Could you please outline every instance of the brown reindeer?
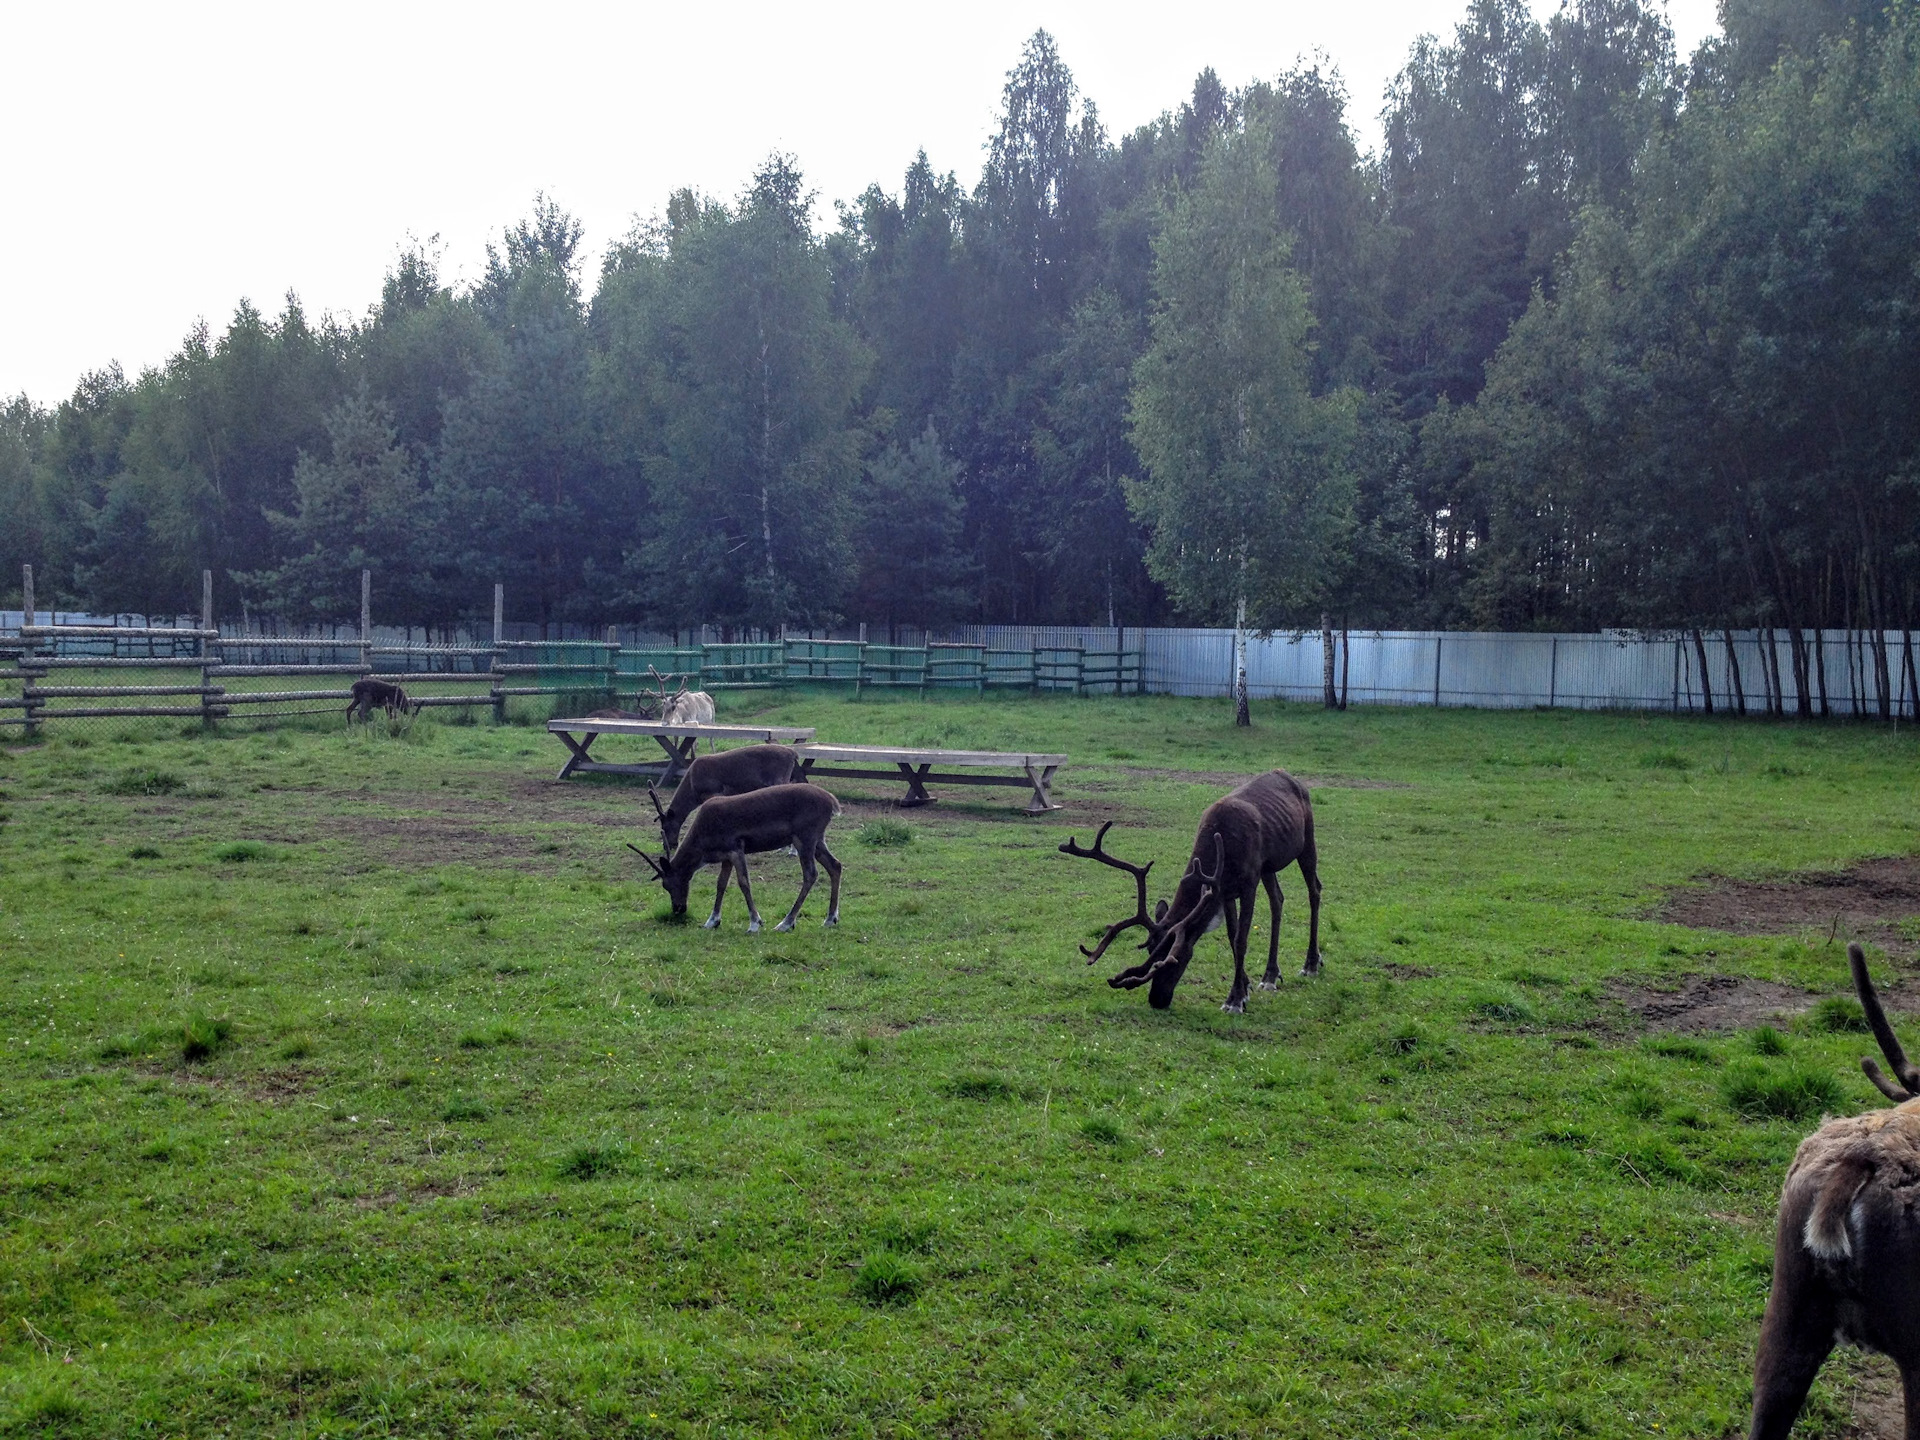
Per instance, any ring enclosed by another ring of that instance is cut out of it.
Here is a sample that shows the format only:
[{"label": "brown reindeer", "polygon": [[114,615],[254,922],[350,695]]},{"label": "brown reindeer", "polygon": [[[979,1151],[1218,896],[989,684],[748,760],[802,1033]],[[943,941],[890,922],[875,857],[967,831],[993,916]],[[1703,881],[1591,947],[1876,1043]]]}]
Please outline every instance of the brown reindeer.
[{"label": "brown reindeer", "polygon": [[791,909],[776,929],[789,932],[817,878],[816,855],[828,870],[831,886],[827,926],[837,925],[841,865],[826,847],[824,835],[840,806],[827,791],[809,784],[782,784],[735,796],[716,796],[699,806],[671,858],[663,854],[659,860],[633,846],[667,890],[675,917],[686,914],[688,893],[694,874],[706,864],[719,864],[720,869],[713,910],[704,928],[717,928],[730,872],[736,872],[750,915],[749,933],[758,932],[762,924],[750,891],[747,855],[794,846],[802,864],[803,884]]},{"label": "brown reindeer", "polygon": [[372,711],[377,708],[383,710],[390,720],[403,713],[410,717],[416,715],[421,707],[421,702],[412,700],[400,685],[368,677],[355,680],[350,689],[351,699],[346,711],[347,722],[351,724],[357,715],[363,723],[370,722]]},{"label": "brown reindeer", "polygon": [[1869,1024],[1896,1077],[1890,1080],[1870,1056],[1860,1062],[1868,1078],[1896,1106],[1859,1116],[1829,1120],[1800,1144],[1785,1180],[1777,1221],[1772,1282],[1756,1355],[1750,1440],[1783,1440],[1790,1432],[1817,1372],[1837,1340],[1892,1357],[1903,1377],[1907,1440],[1920,1440],[1920,1215],[1920,1070],[1909,1063],[1880,1005],[1859,944],[1848,945],[1852,977]]},{"label": "brown reindeer", "polygon": [[1119,934],[1137,925],[1147,930],[1146,960],[1108,979],[1115,989],[1150,984],[1149,1003],[1155,1009],[1168,1008],[1200,936],[1224,919],[1235,962],[1235,978],[1223,1010],[1242,1014],[1250,988],[1245,959],[1258,886],[1266,890],[1271,917],[1267,963],[1260,989],[1278,989],[1278,939],[1283,901],[1276,875],[1289,864],[1297,863],[1306,885],[1310,909],[1309,942],[1302,975],[1319,973],[1318,924],[1321,898],[1310,796],[1305,786],[1284,771],[1274,770],[1250,780],[1209,807],[1202,816],[1188,867],[1170,903],[1162,900],[1150,918],[1147,912],[1147,874],[1152,865],[1136,866],[1105,853],[1102,842],[1112,822],[1103,824],[1090,851],[1071,838],[1058,848],[1066,854],[1094,859],[1134,875],[1137,888],[1137,913],[1109,926],[1095,949],[1080,948],[1092,965]]},{"label": "brown reindeer", "polygon": [[662,809],[656,787],[648,791],[661,825],[663,846],[670,854],[675,848],[687,817],[702,803],[716,796],[740,795],[775,785],[804,781],[799,771],[799,758],[788,745],[760,744],[694,758],[683,773],[667,806]]}]

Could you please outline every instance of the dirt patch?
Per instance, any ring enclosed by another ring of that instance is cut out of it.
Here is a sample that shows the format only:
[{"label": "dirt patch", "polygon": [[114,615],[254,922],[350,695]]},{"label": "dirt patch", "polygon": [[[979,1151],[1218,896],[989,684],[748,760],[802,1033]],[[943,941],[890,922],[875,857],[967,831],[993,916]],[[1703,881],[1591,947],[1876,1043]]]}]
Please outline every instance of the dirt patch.
[{"label": "dirt patch", "polygon": [[1393,979],[1404,980],[1431,978],[1438,973],[1429,967],[1393,962],[1386,962],[1380,967]]},{"label": "dirt patch", "polygon": [[1786,935],[1815,931],[1839,941],[1858,938],[1880,946],[1895,960],[1911,960],[1916,951],[1912,927],[1901,923],[1920,917],[1920,857],[1909,856],[1867,860],[1845,870],[1804,872],[1768,880],[1736,880],[1713,876],[1671,893],[1652,918],[1692,927],[1745,935]]},{"label": "dirt patch", "polygon": [[[1114,767],[1127,776],[1148,779],[1171,780],[1183,783],[1213,785],[1235,788],[1256,777],[1240,773],[1135,767]],[[1363,777],[1315,775],[1295,772],[1294,777],[1310,788],[1403,789],[1414,788],[1407,783]]]},{"label": "dirt patch", "polygon": [[1786,985],[1742,977],[1718,975],[1685,976],[1676,990],[1659,990],[1615,981],[1608,984],[1608,993],[1647,1029],[1675,1033],[1728,1031],[1752,1028],[1789,1019],[1809,1008],[1817,997]]}]

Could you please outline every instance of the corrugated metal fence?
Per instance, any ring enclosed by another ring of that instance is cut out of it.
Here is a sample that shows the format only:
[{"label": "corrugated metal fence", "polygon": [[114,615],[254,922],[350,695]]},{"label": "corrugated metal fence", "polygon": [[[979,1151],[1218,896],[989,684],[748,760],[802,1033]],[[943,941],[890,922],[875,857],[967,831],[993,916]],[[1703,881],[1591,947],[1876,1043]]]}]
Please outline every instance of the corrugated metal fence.
[{"label": "corrugated metal fence", "polygon": [[[1749,712],[1764,713],[1771,668],[1762,674],[1768,643],[1765,631],[1733,631],[1731,658],[1723,635],[1707,639],[1706,686],[1691,633],[1656,635],[1622,631],[1597,634],[1357,631],[1336,639],[1336,684],[1344,680],[1349,703],[1508,708],[1551,707],[1701,712],[1710,694],[1716,711],[1732,710],[1736,665]],[[937,638],[984,643],[995,650],[1078,644],[1090,650],[1140,650],[1143,689],[1151,693],[1220,697],[1231,693],[1233,633],[1229,630],[1072,627],[968,626],[937,632]],[[1870,632],[1835,630],[1808,635],[1811,707],[1821,714],[1820,673],[1825,672],[1826,713],[1879,716],[1883,692]],[[1248,639],[1248,682],[1252,697],[1318,701],[1322,696],[1324,644],[1318,631]],[[1885,714],[1914,718],[1914,651],[1911,632],[1886,631]],[[1796,710],[1798,696],[1787,634],[1776,631],[1772,642],[1786,711]]]}]

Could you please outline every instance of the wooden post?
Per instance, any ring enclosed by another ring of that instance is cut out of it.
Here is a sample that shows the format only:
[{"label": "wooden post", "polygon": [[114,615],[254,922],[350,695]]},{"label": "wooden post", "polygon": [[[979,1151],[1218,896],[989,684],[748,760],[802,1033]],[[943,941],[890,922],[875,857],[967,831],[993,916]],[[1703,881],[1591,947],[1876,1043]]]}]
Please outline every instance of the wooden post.
[{"label": "wooden post", "polygon": [[504,638],[504,585],[497,582],[494,587],[493,624],[492,643],[495,651],[490,658],[490,667],[493,671],[492,686],[493,715],[496,724],[503,724],[505,720],[505,697],[503,690],[504,680],[500,669],[501,661],[500,648]]},{"label": "wooden post", "polygon": [[202,724],[210,726],[214,723],[214,702],[212,669],[217,662],[212,639],[205,632],[213,630],[213,576],[210,568],[203,570],[200,627],[203,632],[198,641],[202,662],[201,671],[202,697]]},{"label": "wooden post", "polygon": [[[30,669],[36,642],[23,631],[36,623],[33,566],[24,563],[22,584],[23,606],[23,628],[21,656],[19,666],[23,671]],[[29,699],[23,708],[23,736],[30,738],[37,736],[36,705]],[[23,697],[33,686],[32,679],[23,679]]]},{"label": "wooden post", "polygon": [[370,674],[372,670],[370,647],[371,643],[370,624],[370,570],[364,568],[361,573],[360,632],[360,663],[363,671]]}]

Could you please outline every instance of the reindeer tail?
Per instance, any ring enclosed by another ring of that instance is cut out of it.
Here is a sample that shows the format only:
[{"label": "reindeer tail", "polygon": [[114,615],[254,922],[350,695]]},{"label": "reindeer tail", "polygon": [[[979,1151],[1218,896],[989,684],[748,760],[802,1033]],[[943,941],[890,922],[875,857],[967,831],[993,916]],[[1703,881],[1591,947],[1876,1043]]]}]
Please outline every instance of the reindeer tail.
[{"label": "reindeer tail", "polygon": [[1802,1228],[1802,1239],[1807,1250],[1820,1259],[1836,1262],[1850,1260],[1855,1252],[1851,1221],[1856,1199],[1873,1176],[1875,1168],[1871,1154],[1859,1149],[1843,1155],[1815,1180],[1819,1187]]}]

